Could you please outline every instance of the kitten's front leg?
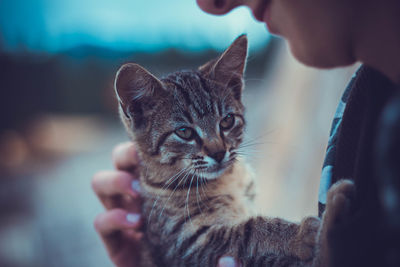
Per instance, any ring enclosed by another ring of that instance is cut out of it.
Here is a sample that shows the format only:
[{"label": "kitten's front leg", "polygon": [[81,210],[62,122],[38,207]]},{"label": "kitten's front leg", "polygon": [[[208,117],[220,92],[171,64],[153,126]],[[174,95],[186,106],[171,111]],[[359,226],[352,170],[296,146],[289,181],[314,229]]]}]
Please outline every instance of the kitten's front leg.
[{"label": "kitten's front leg", "polygon": [[313,259],[317,233],[320,225],[320,220],[315,217],[310,217],[306,218],[299,224],[289,222],[279,218],[274,218],[256,217],[251,219],[239,227],[239,233],[243,237],[235,244],[238,248],[237,255],[239,258],[254,257],[267,254],[274,254],[280,256],[284,256],[293,257],[303,262],[311,261],[312,257]]},{"label": "kitten's front leg", "polygon": [[292,242],[290,246],[292,249],[292,253],[302,260],[305,261],[311,260],[315,254],[315,249],[317,242],[317,237],[319,229],[320,229],[321,223],[320,219],[316,217],[308,217],[304,219],[300,224],[298,232]]},{"label": "kitten's front leg", "polygon": [[[200,234],[205,237],[199,238],[199,230],[186,240],[203,240],[194,247],[190,248],[181,260],[184,266],[194,265],[195,266],[215,266],[219,257],[223,255],[230,255],[239,260],[245,266],[305,266],[310,264],[314,254],[315,239],[319,225],[319,219],[312,217],[306,218],[300,225],[277,218],[268,218],[259,216],[251,218],[245,222],[235,226],[212,226]],[[182,249],[188,249],[187,242],[183,242],[187,244],[181,246]]]}]

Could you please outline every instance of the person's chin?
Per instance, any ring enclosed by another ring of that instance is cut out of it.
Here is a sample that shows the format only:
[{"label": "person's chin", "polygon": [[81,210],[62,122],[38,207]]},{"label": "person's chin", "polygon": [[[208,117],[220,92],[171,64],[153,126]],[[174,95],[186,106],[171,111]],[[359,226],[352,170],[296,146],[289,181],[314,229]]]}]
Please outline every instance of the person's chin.
[{"label": "person's chin", "polygon": [[269,33],[274,35],[281,36],[281,31],[280,33],[279,28],[278,26],[273,19],[271,14],[270,10],[266,10],[263,19],[263,21]]},{"label": "person's chin", "polygon": [[273,35],[277,36],[281,36],[281,34],[278,29],[275,25],[271,23],[269,24],[265,23],[265,27],[266,26],[268,32]]},{"label": "person's chin", "polygon": [[301,46],[289,40],[288,41],[291,52],[296,59],[303,64],[307,66],[312,67],[324,69],[328,69],[338,67],[348,66],[355,63],[356,61],[353,57],[340,51],[340,53],[334,53],[333,49],[328,49],[328,48],[324,50],[316,48],[311,45],[303,45]]}]

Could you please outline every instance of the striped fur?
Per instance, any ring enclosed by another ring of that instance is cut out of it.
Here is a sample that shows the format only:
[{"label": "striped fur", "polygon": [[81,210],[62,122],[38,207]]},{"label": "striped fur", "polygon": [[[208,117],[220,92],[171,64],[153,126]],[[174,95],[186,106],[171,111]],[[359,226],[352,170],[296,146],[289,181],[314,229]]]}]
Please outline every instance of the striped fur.
[{"label": "striped fur", "polygon": [[[310,264],[314,251],[315,236],[319,225],[319,220],[315,218],[307,218],[300,224],[292,223],[281,219],[255,216],[252,210],[252,201],[254,197],[254,182],[250,171],[242,159],[238,156],[245,126],[244,109],[241,99],[242,83],[247,51],[247,38],[241,35],[218,59],[209,62],[195,71],[184,71],[173,73],[160,80],[138,65],[129,63],[121,67],[117,74],[115,87],[120,104],[121,118],[133,140],[137,143],[142,163],[140,170],[144,198],[143,215],[147,218],[144,255],[142,261],[142,266],[216,266],[218,257],[228,254],[240,260],[244,266],[306,266]],[[186,140],[180,137],[177,131],[190,128],[195,134]]]}]

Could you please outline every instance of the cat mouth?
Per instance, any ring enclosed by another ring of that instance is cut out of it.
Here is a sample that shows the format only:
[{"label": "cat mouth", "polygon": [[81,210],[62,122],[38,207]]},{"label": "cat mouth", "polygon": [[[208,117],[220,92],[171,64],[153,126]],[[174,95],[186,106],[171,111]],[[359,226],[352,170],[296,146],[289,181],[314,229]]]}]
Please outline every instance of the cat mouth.
[{"label": "cat mouth", "polygon": [[196,172],[197,171],[206,178],[212,180],[210,179],[215,179],[219,177],[225,173],[232,165],[232,162],[234,162],[230,160],[228,161],[220,164],[216,164],[211,166],[200,166],[196,168]]}]

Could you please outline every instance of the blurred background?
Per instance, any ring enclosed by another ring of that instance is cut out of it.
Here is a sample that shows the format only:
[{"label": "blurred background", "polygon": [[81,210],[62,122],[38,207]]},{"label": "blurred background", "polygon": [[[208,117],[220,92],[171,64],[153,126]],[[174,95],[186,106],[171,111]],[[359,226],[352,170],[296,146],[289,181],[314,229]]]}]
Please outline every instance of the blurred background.
[{"label": "blurred background", "polygon": [[255,145],[248,149],[248,159],[257,174],[259,193],[257,202],[260,213],[297,220],[307,215],[316,215],[319,178],[332,118],[339,99],[356,66],[333,70],[317,70],[304,67],[293,59],[283,41],[269,35],[264,25],[256,22],[246,8],[240,8],[223,17],[203,14],[193,1],[181,0],[113,0],[60,1],[42,0],[0,0],[0,266],[58,266],[112,266],[93,227],[93,218],[103,210],[90,187],[91,176],[97,171],[112,168],[110,154],[113,146],[128,139],[118,118],[112,85],[114,74],[120,65],[129,61],[137,62],[159,76],[175,70],[195,68],[218,55],[240,34],[247,32],[250,44],[250,54],[247,65],[244,101],[247,107],[247,136]]}]

